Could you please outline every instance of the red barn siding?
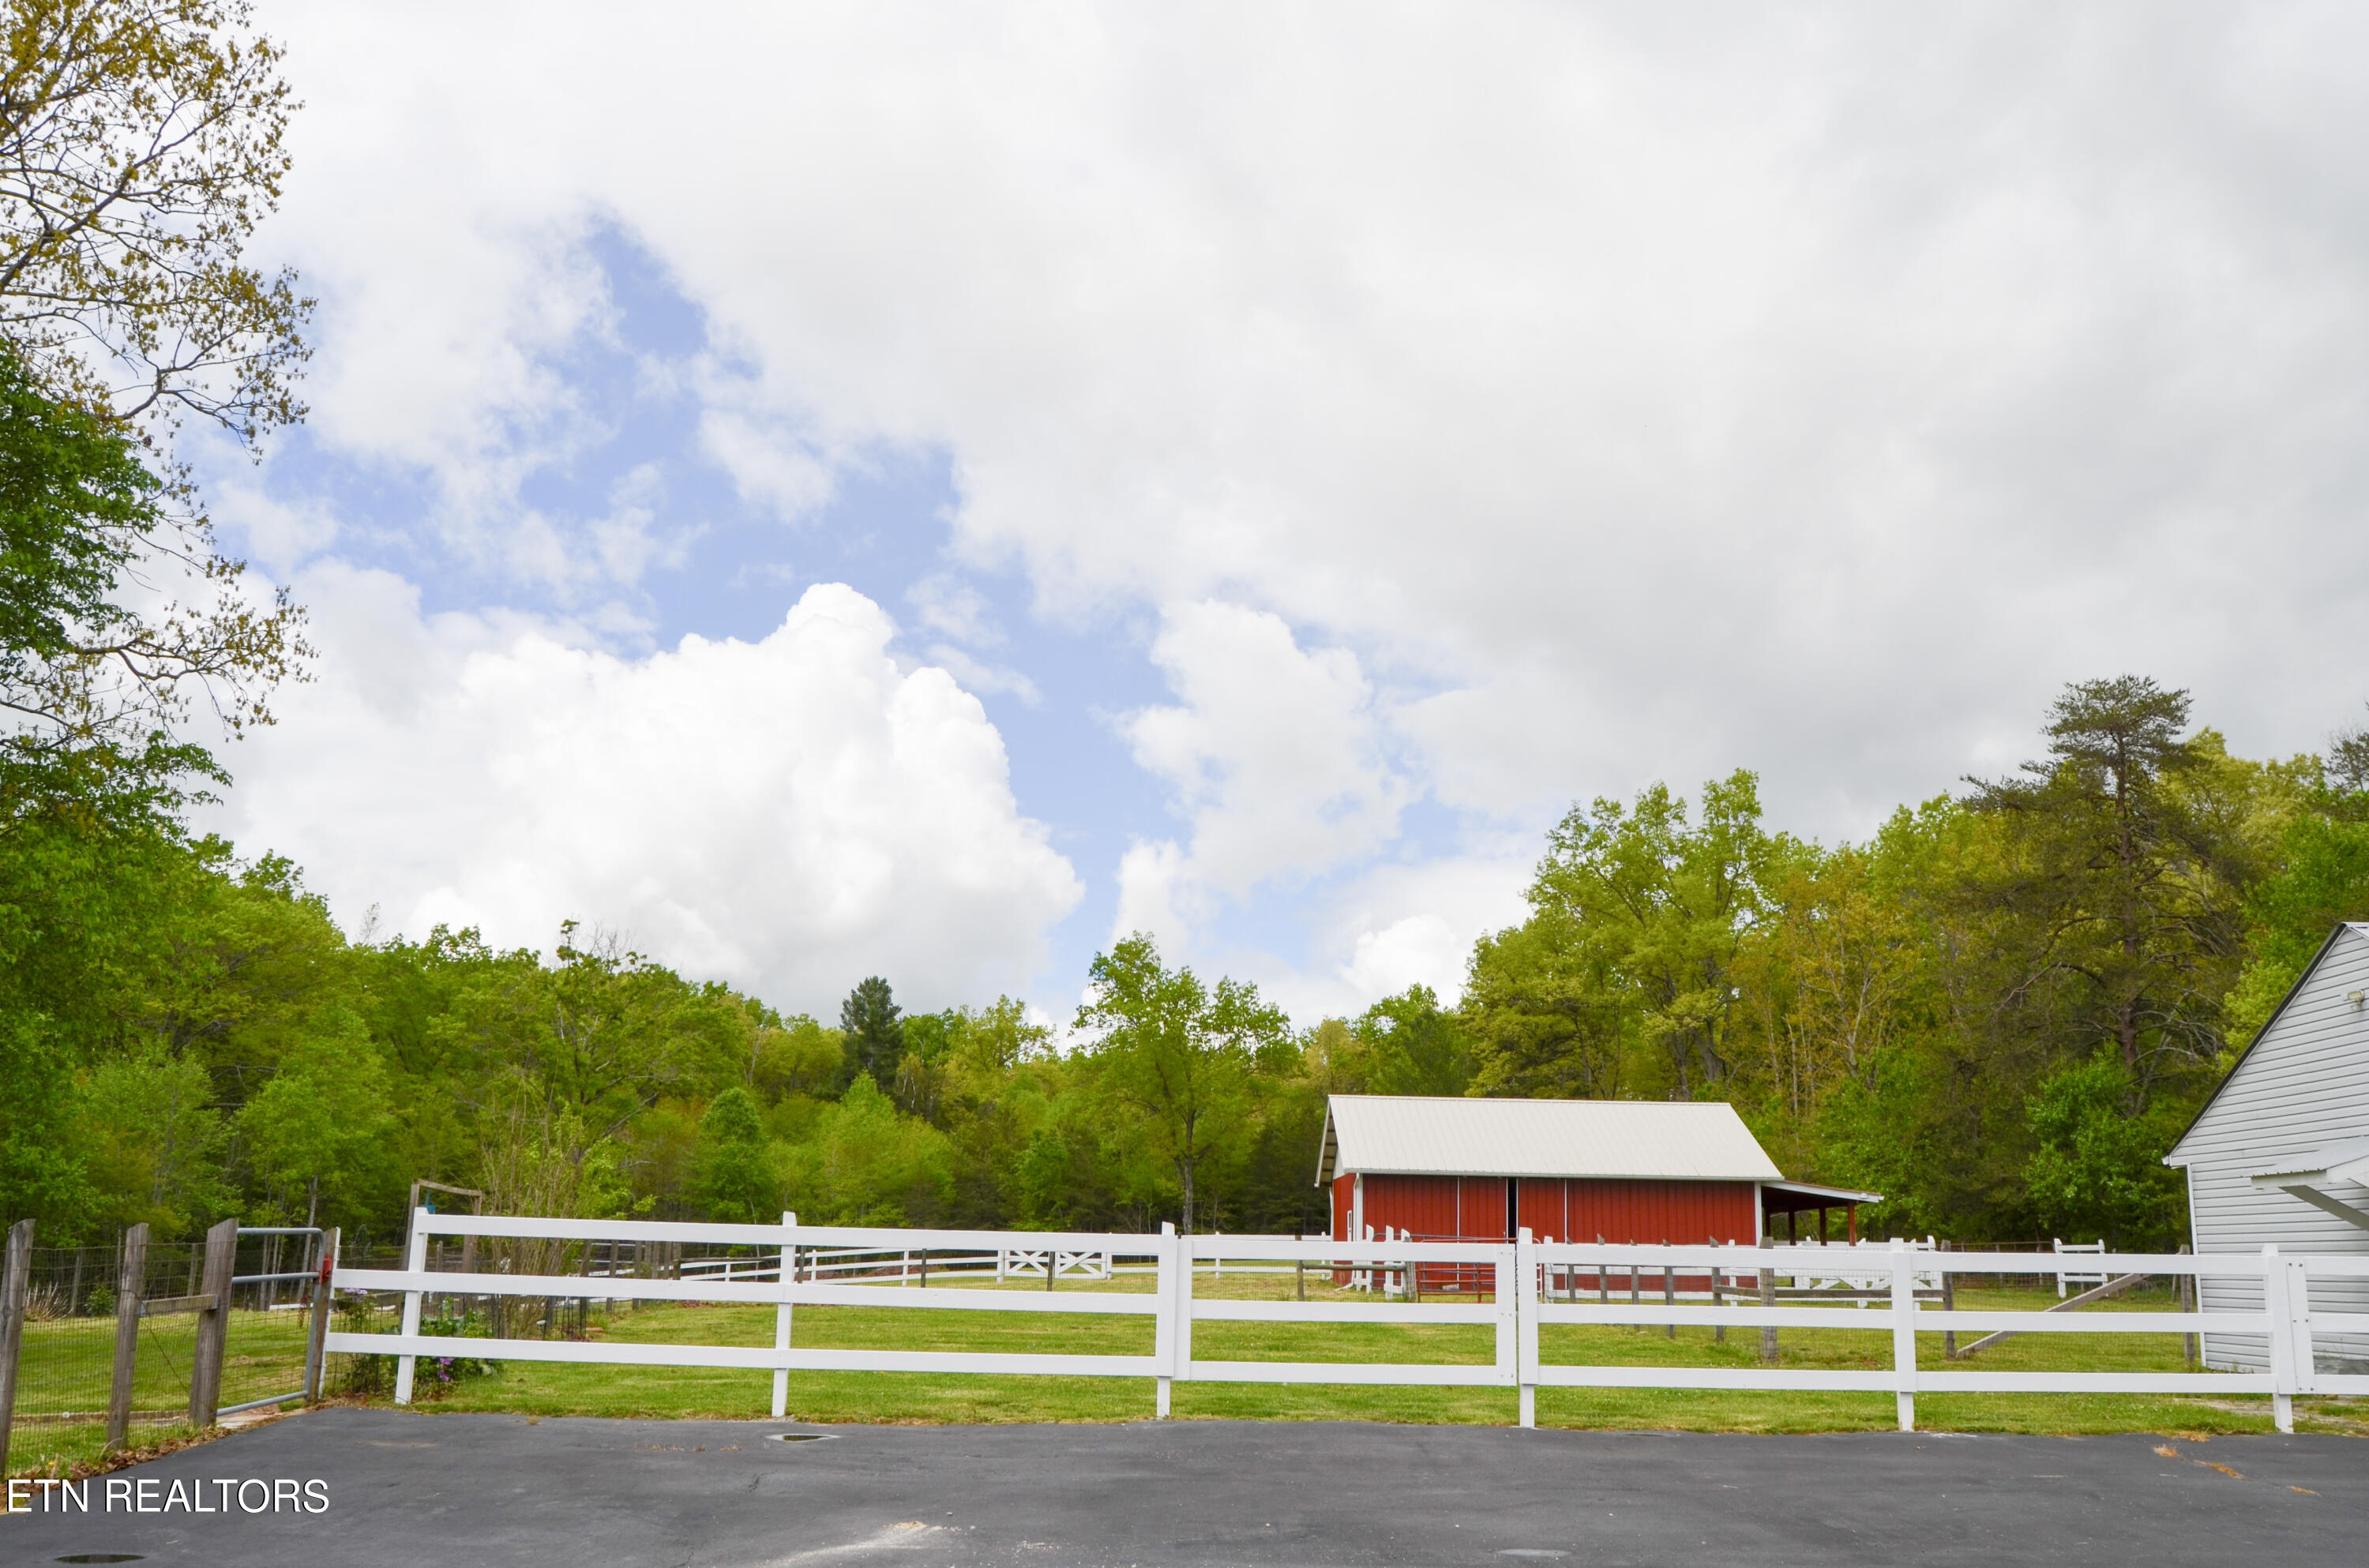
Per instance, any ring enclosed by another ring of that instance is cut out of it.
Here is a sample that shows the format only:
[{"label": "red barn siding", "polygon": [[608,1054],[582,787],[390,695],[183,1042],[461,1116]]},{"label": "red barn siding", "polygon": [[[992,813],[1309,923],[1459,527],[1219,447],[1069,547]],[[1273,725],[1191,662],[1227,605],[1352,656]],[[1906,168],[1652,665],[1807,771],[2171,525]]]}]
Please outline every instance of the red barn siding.
[{"label": "red barn siding", "polygon": [[1629,1244],[1694,1243],[1715,1238],[1722,1242],[1749,1242],[1757,1239],[1755,1185],[1747,1182],[1693,1182],[1635,1180],[1574,1180],[1569,1184],[1568,1239],[1593,1241],[1600,1234],[1608,1242]]},{"label": "red barn siding", "polygon": [[[1591,1179],[1523,1178],[1518,1180],[1517,1221],[1540,1237],[1627,1244],[1693,1243],[1710,1240],[1747,1242],[1756,1239],[1757,1207],[1753,1183]],[[1506,1237],[1506,1178],[1367,1173],[1363,1219],[1379,1235],[1388,1227],[1423,1236]],[[1344,1175],[1333,1182],[1333,1238],[1350,1239],[1354,1176]]]},{"label": "red barn siding", "polygon": [[[1458,1235],[1460,1178],[1447,1176],[1369,1174],[1365,1177],[1364,1219],[1379,1236],[1388,1226],[1425,1235]],[[1334,1238],[1346,1240],[1351,1220],[1352,1193],[1345,1182],[1336,1182],[1334,1198]],[[1503,1207],[1503,1182],[1497,1182],[1499,1208]]]},{"label": "red barn siding", "polygon": [[1519,1178],[1516,1224],[1529,1228],[1534,1236],[1568,1240],[1570,1235],[1569,1217],[1571,1207],[1568,1181],[1559,1178]]}]

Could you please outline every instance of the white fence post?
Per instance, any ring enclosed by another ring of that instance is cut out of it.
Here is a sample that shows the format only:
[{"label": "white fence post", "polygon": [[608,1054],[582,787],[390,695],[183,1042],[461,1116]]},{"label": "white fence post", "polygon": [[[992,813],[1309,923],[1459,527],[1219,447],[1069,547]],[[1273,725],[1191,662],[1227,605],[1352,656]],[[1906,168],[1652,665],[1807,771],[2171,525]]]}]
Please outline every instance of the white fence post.
[{"label": "white fence post", "polygon": [[1518,1425],[1527,1429],[1536,1427],[1536,1369],[1538,1366],[1539,1333],[1537,1307],[1540,1281],[1532,1232],[1528,1226],[1517,1230],[1514,1300],[1516,1316],[1516,1349],[1519,1393]]},{"label": "white fence post", "polygon": [[1519,1386],[1520,1376],[1519,1344],[1519,1303],[1521,1297],[1519,1265],[1522,1255],[1517,1242],[1510,1240],[1505,1244],[1490,1247],[1485,1253],[1493,1259],[1494,1309],[1495,1337],[1495,1371],[1505,1383]]},{"label": "white fence post", "polygon": [[[782,1300],[776,1310],[774,1350],[785,1354],[791,1345],[793,1321],[791,1293],[795,1281],[795,1230],[797,1221],[795,1212],[784,1211],[781,1219],[784,1232],[779,1257],[778,1280]],[[772,1417],[777,1420],[785,1417],[788,1385],[788,1368],[784,1365],[775,1368],[772,1379]]]},{"label": "white fence post", "polygon": [[1917,1359],[1916,1328],[1915,1275],[1910,1253],[1900,1238],[1892,1239],[1890,1253],[1895,1398],[1899,1431],[1915,1431],[1915,1393],[1917,1384]]},{"label": "white fence post", "polygon": [[2281,1258],[2275,1244],[2266,1244],[2262,1250],[2263,1293],[2269,1339],[2268,1357],[2273,1383],[2272,1410],[2275,1429],[2283,1434],[2293,1433],[2293,1397],[2301,1381],[2298,1353],[2310,1355],[2307,1325],[2298,1345],[2297,1306],[2293,1299],[2294,1277],[2287,1261]]},{"label": "white fence post", "polygon": [[1180,1380],[1192,1380],[1194,1348],[1194,1308],[1196,1279],[1193,1265],[1193,1239],[1190,1233],[1179,1233],[1175,1243],[1178,1265],[1174,1271],[1175,1299],[1173,1306],[1175,1352],[1173,1376]]},{"label": "white fence post", "polygon": [[[424,1222],[429,1211],[423,1207],[414,1212],[406,1263],[406,1270],[416,1274],[426,1268],[429,1240]],[[408,1354],[399,1356],[394,1402],[398,1405],[408,1405],[413,1392],[417,1357]],[[406,1337],[419,1333],[422,1295],[417,1288],[406,1291],[399,1332]]]},{"label": "white fence post", "polygon": [[[1163,1222],[1160,1247],[1156,1258],[1156,1294],[1154,1364],[1157,1368],[1155,1418],[1165,1420],[1171,1415],[1172,1384],[1177,1363],[1177,1306],[1176,1279],[1180,1271],[1178,1240],[1173,1223]],[[1189,1279],[1189,1257],[1184,1273]]]},{"label": "white fence post", "polygon": [[2295,1370],[2296,1391],[2308,1394],[2318,1391],[2313,1324],[2309,1299],[2308,1261],[2304,1257],[2283,1258],[2287,1276],[2289,1307],[2288,1321],[2291,1326],[2291,1359]]},{"label": "white fence post", "polygon": [[[1017,1250],[1013,1233],[817,1226],[805,1277],[798,1254],[809,1244],[793,1212],[777,1226],[435,1215],[416,1212],[403,1270],[331,1266],[334,1287],[400,1298],[402,1333],[327,1332],[326,1353],[397,1357],[401,1402],[416,1393],[417,1356],[442,1354],[420,1333],[427,1301],[441,1292],[427,1266],[442,1235],[478,1230],[489,1235],[670,1245],[714,1242],[757,1256],[725,1282],[723,1252],[674,1277],[603,1276],[616,1299],[709,1301],[776,1309],[774,1345],[638,1345],[628,1347],[519,1337],[476,1343],[493,1359],[727,1368],[773,1372],[772,1410],[786,1416],[787,1372],[817,1356],[791,1348],[794,1300],[973,1311],[1033,1310],[1155,1318],[1152,1354],[1101,1355],[1064,1345],[1059,1355],[889,1350],[834,1353],[832,1364],[883,1371],[1153,1378],[1159,1416],[1172,1418],[1177,1379],[1247,1383],[1393,1384],[1426,1381],[1516,1389],[1519,1423],[1535,1427],[1539,1386],[1702,1389],[1764,1387],[1894,1392],[1900,1426],[1916,1429],[1915,1397],[1928,1381],[1940,1391],[2209,1392],[2271,1396],[2281,1430],[2294,1429],[2294,1396],[2351,1390],[2356,1379],[2320,1373],[2312,1361],[2314,1329],[2350,1333],[2356,1317],[2312,1317],[2314,1276],[2369,1279],[2363,1259],[2265,1253],[2227,1257],[2215,1271],[2262,1278],[2261,1308],[2044,1317],[2023,1311],[1960,1310],[1936,1322],[1990,1331],[2265,1336],[2269,1369],[2219,1374],[2132,1369],[2049,1374],[1917,1368],[1928,1259],[1917,1243],[1879,1241],[1852,1254],[1802,1253],[1854,1284],[1830,1309],[1798,1306],[1767,1315],[1805,1327],[1867,1328],[1876,1302],[1891,1306],[1892,1368],[1747,1370],[1723,1367],[1545,1366],[1541,1324],[1696,1321],[1693,1309],[1611,1299],[1608,1249],[1635,1273],[1685,1271],[1757,1257],[1789,1276],[1785,1254],[1716,1248],[1561,1247],[1527,1230],[1491,1242],[1420,1244],[1463,1277],[1492,1274],[1494,1301],[1471,1293],[1438,1303],[1212,1299],[1204,1310],[1196,1300],[1197,1239],[1167,1226],[1156,1238],[1069,1237],[1075,1246]],[[1227,1361],[1222,1346],[1196,1364],[1193,1338],[1196,1315],[1224,1322],[1459,1323],[1494,1328],[1495,1353],[1488,1366]],[[1008,1275],[1102,1263],[1116,1250],[1153,1261],[1150,1294],[1081,1292],[1074,1298],[982,1290],[898,1291],[897,1260],[921,1248],[956,1251],[982,1287],[1000,1251]],[[1237,1266],[1265,1272],[1253,1259],[1292,1258],[1284,1274],[1308,1265],[1403,1280],[1413,1299],[1413,1240],[1393,1225],[1381,1239],[1215,1238],[1210,1252],[1235,1251]],[[532,1299],[589,1289],[583,1276],[489,1274],[475,1293]],[[2195,1259],[2093,1253],[2116,1276],[2202,1266]],[[1951,1265],[1980,1276],[2033,1272],[2035,1259],[1951,1254]],[[1575,1275],[1587,1265],[1599,1276],[1593,1302],[1577,1301]],[[776,1253],[775,1280],[763,1281],[765,1252]],[[1559,1277],[1574,1299],[1552,1296]]]}]

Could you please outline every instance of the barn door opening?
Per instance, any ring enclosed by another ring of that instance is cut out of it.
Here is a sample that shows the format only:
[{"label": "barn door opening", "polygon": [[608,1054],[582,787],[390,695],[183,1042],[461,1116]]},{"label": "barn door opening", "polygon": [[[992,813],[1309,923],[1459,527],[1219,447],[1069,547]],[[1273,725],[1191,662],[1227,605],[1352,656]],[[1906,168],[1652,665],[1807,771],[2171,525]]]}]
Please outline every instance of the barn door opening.
[{"label": "barn door opening", "polygon": [[1505,1234],[1509,1239],[1518,1235],[1518,1178],[1507,1178],[1506,1183],[1506,1221]]}]

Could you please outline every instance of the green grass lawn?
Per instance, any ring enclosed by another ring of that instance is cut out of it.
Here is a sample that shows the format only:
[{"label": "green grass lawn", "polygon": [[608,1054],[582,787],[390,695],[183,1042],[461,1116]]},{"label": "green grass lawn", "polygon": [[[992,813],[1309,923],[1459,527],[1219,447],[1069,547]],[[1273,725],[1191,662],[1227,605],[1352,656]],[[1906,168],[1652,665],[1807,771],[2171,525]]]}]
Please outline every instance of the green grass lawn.
[{"label": "green grass lawn", "polygon": [[[1150,1379],[792,1372],[789,1408],[796,1419],[820,1422],[1091,1422],[1148,1419],[1154,1406]],[[430,1408],[546,1415],[758,1417],[770,1409],[770,1372],[519,1362],[422,1395]],[[793,1342],[806,1347],[1150,1355],[1151,1319],[1078,1314],[1010,1314],[799,1306]],[[1891,1394],[1540,1389],[1537,1414],[1541,1425],[1794,1433],[1890,1429],[1895,1423]],[[2139,1430],[2201,1434],[2271,1430],[2267,1398],[1928,1393],[1917,1397],[1919,1426],[1951,1430],[2088,1434]],[[1517,1401],[1513,1390],[1185,1383],[1174,1385],[1173,1412],[1178,1418],[1311,1419],[1511,1425]],[[1476,1325],[1199,1323],[1193,1330],[1196,1359],[1490,1364],[1494,1359],[1494,1331]],[[1659,1328],[1545,1325],[1539,1349],[1550,1364],[1746,1367],[1757,1364],[1758,1331],[1684,1329],[1674,1341]],[[2177,1336],[2031,1334],[1991,1347],[1971,1362],[1945,1363],[1940,1333],[1920,1335],[1919,1365],[2001,1369],[2184,1370]],[[595,1318],[591,1337],[615,1342],[770,1345],[774,1318],[771,1308],[665,1306]],[[1802,1368],[1888,1368],[1890,1330],[1783,1330],[1780,1365]],[[1292,1276],[1235,1274],[1196,1280],[1200,1299],[1289,1299]],[[1957,1300],[1967,1309],[2037,1310],[2055,1301],[2052,1291],[1961,1288]],[[2298,1402],[2298,1427],[2353,1431],[2342,1402]],[[1148,1276],[1061,1285],[1061,1291],[1150,1291]],[[2164,1309],[2166,1299],[2140,1295],[2096,1304],[2089,1312]],[[1374,1299],[1333,1290],[1322,1274],[1310,1273],[1310,1299]],[[1042,1290],[1042,1285],[966,1282],[967,1288]]]},{"label": "green grass lawn", "polygon": [[[7,1471],[54,1473],[61,1467],[92,1464],[104,1446],[104,1416],[111,1385],[115,1331],[114,1319],[82,1317],[28,1322],[24,1331],[16,1412],[7,1454]],[[186,1416],[197,1319],[192,1313],[143,1319],[134,1378],[131,1440],[135,1447],[190,1436]],[[227,1406],[298,1389],[302,1384],[308,1317],[303,1311],[234,1311],[225,1347],[221,1404]]]}]

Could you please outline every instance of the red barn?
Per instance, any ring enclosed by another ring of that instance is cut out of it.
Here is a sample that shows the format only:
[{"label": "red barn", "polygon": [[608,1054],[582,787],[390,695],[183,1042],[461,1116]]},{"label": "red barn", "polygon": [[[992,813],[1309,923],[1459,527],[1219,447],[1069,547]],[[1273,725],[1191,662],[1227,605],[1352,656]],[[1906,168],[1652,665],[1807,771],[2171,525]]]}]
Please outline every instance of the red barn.
[{"label": "red barn", "polygon": [[1722,1103],[1336,1095],[1330,1097],[1316,1181],[1332,1188],[1333,1238],[1345,1241],[1391,1230],[1425,1239],[1505,1239],[1526,1225],[1540,1239],[1638,1244],[1756,1242],[1784,1213],[1788,1236],[1802,1236],[1801,1216],[1814,1209],[1822,1235],[1829,1210],[1843,1210],[1848,1239],[1856,1239],[1856,1207],[1881,1195],[1787,1182],[1731,1105]]}]

